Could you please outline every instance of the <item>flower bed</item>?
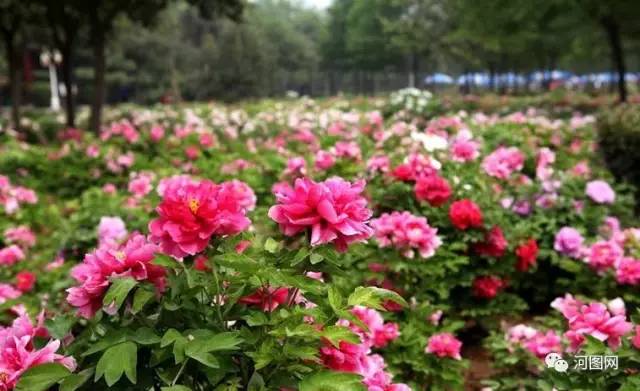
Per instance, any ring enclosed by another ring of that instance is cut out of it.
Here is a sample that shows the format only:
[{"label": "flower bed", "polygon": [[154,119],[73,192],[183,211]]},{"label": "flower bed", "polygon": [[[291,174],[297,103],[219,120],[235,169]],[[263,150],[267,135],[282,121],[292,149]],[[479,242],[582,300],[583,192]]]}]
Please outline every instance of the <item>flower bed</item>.
[{"label": "flower bed", "polygon": [[[71,129],[60,130],[54,143],[41,146],[20,141],[19,135],[4,134],[0,154],[0,310],[0,389],[44,390],[59,383],[60,390],[101,388],[183,390],[227,389],[356,390],[459,389],[482,385],[495,389],[637,387],[633,374],[640,370],[637,285],[640,281],[639,232],[633,210],[633,189],[614,181],[598,157],[593,117],[576,114],[568,119],[553,119],[531,110],[501,116],[461,112],[431,117],[430,108],[444,109],[429,96],[406,91],[389,101],[335,101],[320,105],[308,100],[266,104],[249,113],[240,108],[208,105],[112,108],[99,136]],[[544,360],[552,352],[571,364],[578,355],[617,356],[618,367],[601,372],[558,369]],[[469,372],[480,357],[489,357],[494,368],[480,375]]]}]

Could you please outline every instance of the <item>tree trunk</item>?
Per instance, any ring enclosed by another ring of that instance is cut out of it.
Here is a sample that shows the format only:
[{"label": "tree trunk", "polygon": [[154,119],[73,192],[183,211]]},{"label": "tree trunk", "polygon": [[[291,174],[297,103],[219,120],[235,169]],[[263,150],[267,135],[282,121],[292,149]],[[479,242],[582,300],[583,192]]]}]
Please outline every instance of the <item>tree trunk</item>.
[{"label": "tree trunk", "polygon": [[61,67],[62,69],[62,77],[66,92],[65,99],[66,126],[70,128],[75,128],[75,105],[73,93],[73,66],[72,62],[73,54],[73,50],[71,46],[62,49],[62,54],[63,58]]},{"label": "tree trunk", "polygon": [[94,70],[93,93],[91,108],[90,129],[96,132],[99,132],[101,124],[102,107],[103,107],[105,95],[105,76],[106,68],[105,45],[105,36],[100,32],[94,33],[93,42]]},{"label": "tree trunk", "polygon": [[496,68],[493,62],[489,62],[489,76],[488,85],[489,91],[493,92],[495,89],[495,84],[496,86],[495,80],[496,72]]},{"label": "tree trunk", "polygon": [[623,49],[621,39],[619,25],[612,17],[606,17],[601,20],[601,23],[606,32],[608,38],[611,51],[611,56],[612,64],[616,70],[618,75],[617,80],[618,93],[620,102],[626,102],[627,98],[627,92],[625,76],[626,68]]},{"label": "tree trunk", "polygon": [[409,56],[409,68],[408,83],[408,87],[413,88],[417,87],[416,86],[416,58],[415,53],[412,52]]},{"label": "tree trunk", "polygon": [[7,63],[9,68],[9,79],[11,103],[11,121],[15,130],[20,131],[20,110],[22,98],[22,88],[21,61],[22,59],[19,51],[16,46],[13,34],[5,32],[4,39]]}]

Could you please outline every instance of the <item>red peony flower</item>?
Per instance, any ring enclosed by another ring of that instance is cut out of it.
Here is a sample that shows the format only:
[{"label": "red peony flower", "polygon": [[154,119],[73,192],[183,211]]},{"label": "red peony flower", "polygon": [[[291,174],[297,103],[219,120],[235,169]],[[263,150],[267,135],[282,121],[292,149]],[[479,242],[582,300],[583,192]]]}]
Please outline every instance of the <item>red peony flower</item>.
[{"label": "red peony flower", "polygon": [[508,244],[500,227],[494,226],[492,229],[485,233],[485,242],[475,244],[474,248],[477,253],[481,255],[493,257],[502,257],[505,253]]},{"label": "red peony flower", "polygon": [[276,193],[277,205],[271,207],[268,214],[270,218],[278,223],[282,232],[287,236],[293,236],[307,229],[311,229],[311,245],[315,246],[320,244],[333,243],[339,251],[345,251],[350,243],[364,241],[372,235],[373,230],[368,224],[372,212],[367,207],[367,200],[361,195],[365,186],[365,181],[359,181],[352,184],[341,178],[335,177],[319,183],[307,178],[300,178],[296,180],[293,188],[283,188]]},{"label": "red peony flower", "polygon": [[35,284],[36,280],[36,275],[28,271],[22,271],[16,274],[16,280],[16,285],[15,283],[16,288],[23,292],[28,292],[32,290]]},{"label": "red peony flower", "polygon": [[253,294],[240,298],[238,302],[245,304],[259,307],[266,312],[271,312],[281,305],[286,303],[289,293],[289,288],[283,287],[279,288],[267,287],[268,288],[262,287],[256,290]]},{"label": "red peony flower", "polygon": [[415,194],[417,199],[421,201],[427,201],[431,206],[438,207],[447,202],[452,193],[449,183],[443,178],[437,175],[431,175],[433,176],[422,177],[417,180],[415,187]]},{"label": "red peony flower", "polygon": [[516,267],[518,270],[523,272],[528,270],[531,266],[535,265],[538,252],[538,247],[537,243],[535,239],[530,239],[519,246],[515,251],[518,258],[518,263],[517,261]]},{"label": "red peony flower", "polygon": [[208,271],[211,269],[210,268],[208,264],[208,260],[206,256],[204,255],[199,255],[194,259],[194,263],[193,267],[195,270],[202,271]]},{"label": "red peony flower", "polygon": [[181,178],[163,183],[163,200],[156,209],[160,216],[149,223],[149,228],[152,241],[159,244],[163,252],[179,260],[188,255],[194,255],[204,250],[212,235],[234,235],[241,232],[250,225],[250,220],[245,216],[246,211],[243,200],[238,198],[238,194],[225,184],[217,185],[207,180],[198,182],[190,179]]},{"label": "red peony flower", "polygon": [[474,296],[481,298],[490,299],[494,298],[500,291],[506,287],[506,283],[507,282],[496,276],[479,276],[474,280],[473,285],[473,292]]},{"label": "red peony flower", "polygon": [[482,214],[480,208],[472,201],[468,199],[464,199],[452,203],[449,210],[449,215],[451,222],[457,229],[464,230],[470,228],[481,227],[483,222]]}]

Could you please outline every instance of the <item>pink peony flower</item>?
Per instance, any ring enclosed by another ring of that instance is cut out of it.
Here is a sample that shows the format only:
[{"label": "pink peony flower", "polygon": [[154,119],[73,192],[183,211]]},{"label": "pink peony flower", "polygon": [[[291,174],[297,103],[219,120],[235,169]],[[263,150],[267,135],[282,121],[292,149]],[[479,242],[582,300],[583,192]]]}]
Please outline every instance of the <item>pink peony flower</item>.
[{"label": "pink peony flower", "polygon": [[127,235],[127,230],[124,221],[119,217],[115,217],[103,216],[100,220],[98,227],[98,240],[100,244],[106,244],[118,242],[125,238]]},{"label": "pink peony flower", "polygon": [[428,344],[425,350],[426,353],[434,354],[440,358],[449,357],[457,360],[461,360],[460,350],[462,346],[462,342],[457,339],[452,333],[439,333],[431,336],[428,341]]},{"label": "pink peony flower", "polygon": [[236,199],[240,206],[242,208],[247,211],[251,211],[255,209],[257,200],[257,198],[252,188],[247,184],[239,180],[234,179],[227,182],[220,183],[222,193],[227,193],[229,198]]},{"label": "pink peony flower", "polygon": [[6,242],[18,244],[24,248],[33,247],[36,242],[36,237],[29,227],[24,225],[12,228],[7,228],[4,232],[4,237]]},{"label": "pink peony flower", "polygon": [[480,154],[479,149],[479,143],[473,140],[471,133],[467,130],[461,130],[453,140],[450,147],[451,160],[458,162],[474,161]]},{"label": "pink peony flower", "polygon": [[78,308],[78,314],[86,318],[90,318],[102,307],[103,297],[109,287],[112,278],[125,277],[131,277],[139,281],[148,281],[155,285],[158,293],[164,292],[165,286],[165,269],[151,263],[157,250],[157,246],[148,242],[146,237],[136,233],[124,245],[105,245],[86,255],[82,263],[75,266],[71,271],[71,275],[80,285],[68,289],[67,301],[73,306]]},{"label": "pink peony flower", "polygon": [[25,255],[22,249],[16,245],[10,245],[10,246],[0,249],[0,265],[5,265],[10,266],[20,261],[25,259]]},{"label": "pink peony flower", "polygon": [[640,349],[640,325],[636,325],[634,331],[635,334],[632,337],[631,342],[633,346],[637,349]]},{"label": "pink peony flower", "polygon": [[19,297],[23,294],[22,293],[21,291],[13,287],[12,285],[4,283],[0,283],[0,304],[4,304],[7,300],[11,300]]},{"label": "pink peony flower", "polygon": [[216,142],[215,137],[212,133],[211,133],[205,132],[207,133],[201,133],[199,137],[199,141],[200,145],[204,148],[210,148],[214,146]]},{"label": "pink peony flower", "polygon": [[160,125],[153,125],[151,128],[150,133],[150,137],[153,142],[157,142],[161,140],[164,136],[165,132],[165,128]]},{"label": "pink peony flower", "polygon": [[617,282],[621,284],[636,285],[640,283],[640,261],[630,257],[622,257],[616,266],[616,278]]},{"label": "pink peony flower", "polygon": [[523,343],[532,339],[536,336],[538,332],[535,328],[528,326],[524,324],[519,324],[509,328],[506,335],[506,339],[512,343]]},{"label": "pink peony flower", "polygon": [[612,241],[601,241],[593,244],[591,247],[587,256],[587,261],[590,267],[600,273],[614,267],[624,255],[623,249],[616,243]]},{"label": "pink peony flower", "polygon": [[438,325],[442,317],[443,313],[443,311],[441,310],[437,310],[430,314],[428,317],[429,322],[433,325],[436,326]]},{"label": "pink peony flower", "polygon": [[514,171],[518,171],[523,168],[524,160],[524,156],[522,152],[515,147],[500,147],[484,158],[482,165],[482,167],[488,175],[501,179],[507,179]]},{"label": "pink peony flower", "polygon": [[24,372],[33,367],[47,363],[60,363],[73,372],[76,368],[76,363],[73,357],[66,357],[55,353],[60,348],[60,340],[50,340],[39,350],[34,342],[35,337],[48,337],[48,332],[43,328],[44,317],[40,316],[38,324],[34,326],[27,314],[23,314],[14,320],[10,327],[0,327],[0,390],[12,390],[15,386]]},{"label": "pink peony flower", "polygon": [[311,229],[311,245],[315,246],[320,244],[333,243],[339,251],[345,251],[350,243],[366,241],[374,232],[368,224],[371,214],[365,198],[361,196],[365,186],[365,181],[359,181],[352,184],[338,177],[334,177],[319,183],[307,178],[300,178],[296,180],[293,188],[284,188],[279,192],[275,194],[278,204],[271,207],[268,214],[270,218],[278,223],[282,232],[287,236],[293,236],[307,229]]},{"label": "pink peony flower", "polygon": [[551,303],[551,307],[557,310],[562,313],[564,317],[568,319],[572,318],[577,315],[579,310],[583,304],[580,300],[575,299],[572,295],[567,293],[564,297],[558,297]]},{"label": "pink peony flower", "polygon": [[549,330],[545,333],[537,332],[534,337],[524,343],[524,347],[537,357],[541,359],[545,358],[545,356],[552,352],[560,353],[563,351],[561,341],[561,337],[556,334],[553,330]]},{"label": "pink peony flower", "polygon": [[320,170],[326,170],[332,167],[335,163],[335,159],[333,155],[329,152],[321,150],[316,153],[315,158],[315,167]]},{"label": "pink peony flower", "polygon": [[576,229],[569,227],[562,227],[555,236],[554,249],[562,254],[572,258],[579,258],[582,253],[582,246],[584,239],[580,233]]},{"label": "pink peony flower", "polygon": [[371,391],[388,391],[393,390],[402,391],[409,390],[405,384],[392,384],[392,375],[385,371],[386,365],[381,355],[371,354],[371,347],[382,347],[399,335],[396,323],[385,323],[380,315],[376,310],[358,306],[353,309],[352,313],[360,319],[367,327],[366,331],[349,321],[342,319],[336,324],[349,328],[360,338],[360,342],[356,344],[340,340],[337,347],[326,341],[320,352],[321,360],[326,367],[338,371],[354,373],[361,375],[365,386]]},{"label": "pink peony flower", "polygon": [[193,161],[198,159],[200,155],[200,150],[198,146],[192,145],[188,145],[184,150],[185,155],[188,159]]},{"label": "pink peony flower", "polygon": [[541,148],[538,152],[536,166],[536,176],[539,180],[544,181],[550,179],[553,173],[553,168],[549,167],[555,162],[555,153],[548,148]]},{"label": "pink peony flower", "polygon": [[361,160],[361,151],[359,145],[355,142],[338,141],[332,149],[333,152],[336,157],[342,157],[357,160]]},{"label": "pink peony flower", "polygon": [[250,220],[245,216],[246,211],[236,193],[230,190],[233,185],[217,185],[207,180],[197,181],[182,177],[175,178],[163,184],[162,191],[163,198],[156,210],[160,216],[150,222],[149,227],[152,241],[159,244],[163,252],[179,260],[188,255],[194,255],[204,250],[213,235],[234,235],[240,233],[250,225]]},{"label": "pink peony flower", "polygon": [[414,257],[414,250],[418,251],[421,257],[428,258],[434,255],[436,250],[442,243],[441,239],[437,235],[437,229],[429,226],[426,218],[421,216],[415,216],[407,212],[397,212],[386,213],[371,222],[374,231],[374,235],[380,247],[392,246],[401,251],[404,256],[410,258]]},{"label": "pink peony flower", "polygon": [[614,191],[607,182],[600,180],[596,180],[587,183],[585,193],[595,202],[601,204],[612,204],[615,200],[615,193]]},{"label": "pink peony flower", "polygon": [[348,327],[358,335],[359,335],[363,344],[369,347],[381,348],[385,346],[390,342],[398,338],[399,334],[399,329],[397,323],[385,323],[379,312],[374,309],[361,306],[355,306],[350,312],[363,322],[367,327],[366,331],[362,329],[358,326],[346,320],[340,320],[337,324]]},{"label": "pink peony flower", "polygon": [[142,198],[152,191],[153,188],[152,183],[152,176],[147,173],[138,173],[129,181],[128,188],[129,192],[133,194],[137,198]]},{"label": "pink peony flower", "polygon": [[620,345],[621,337],[631,331],[632,327],[631,323],[626,321],[625,315],[618,315],[612,316],[605,305],[601,303],[593,303],[581,306],[578,312],[568,320],[570,329],[564,334],[570,342],[570,352],[577,352],[585,339],[583,335],[588,334],[603,342],[606,341],[611,349],[617,349]]},{"label": "pink peony flower", "polygon": [[362,362],[363,357],[367,354],[368,350],[365,346],[354,344],[344,341],[340,341],[337,347],[327,344],[320,349],[321,360],[324,365],[330,369],[343,372],[358,373],[362,372],[363,363]]},{"label": "pink peony flower", "polygon": [[302,157],[295,157],[288,159],[286,168],[284,172],[285,175],[295,177],[302,176],[306,175],[306,160]]},{"label": "pink peony flower", "polygon": [[105,194],[111,195],[116,193],[117,189],[115,185],[111,183],[108,183],[104,185],[102,189]]},{"label": "pink peony flower", "polygon": [[376,173],[376,172],[387,173],[390,168],[390,160],[388,156],[384,155],[373,155],[367,162],[367,169],[369,172]]},{"label": "pink peony flower", "polygon": [[91,158],[95,158],[99,156],[100,152],[99,146],[94,144],[90,144],[92,145],[87,146],[85,153],[86,153],[87,157]]},{"label": "pink peony flower", "polygon": [[591,171],[589,165],[590,164],[586,161],[580,161],[573,167],[569,170],[570,174],[577,177],[588,177]]}]

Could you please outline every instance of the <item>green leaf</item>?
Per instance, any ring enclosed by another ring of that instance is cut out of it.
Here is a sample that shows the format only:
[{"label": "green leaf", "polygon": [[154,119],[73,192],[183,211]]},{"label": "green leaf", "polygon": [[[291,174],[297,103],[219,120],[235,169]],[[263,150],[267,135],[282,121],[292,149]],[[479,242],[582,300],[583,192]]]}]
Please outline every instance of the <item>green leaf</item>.
[{"label": "green leaf", "polygon": [[182,334],[175,329],[170,329],[166,331],[161,340],[161,347],[164,347],[163,348],[172,344],[178,339],[183,338]]},{"label": "green leaf", "polygon": [[244,319],[250,327],[258,326],[268,324],[269,320],[267,316],[262,312],[253,311],[246,315],[241,318]]},{"label": "green leaf", "polygon": [[161,391],[192,391],[192,389],[186,386],[180,385],[174,385],[176,386],[166,387],[161,387]]},{"label": "green leaf", "polygon": [[324,256],[320,254],[316,253],[312,253],[310,256],[310,263],[314,265],[323,261],[324,260]]},{"label": "green leaf", "polygon": [[134,315],[140,312],[150,299],[154,297],[155,293],[151,290],[146,288],[138,288],[134,294],[132,307],[131,311]]},{"label": "green leaf", "polygon": [[169,329],[162,338],[160,343],[162,348],[166,347],[173,344],[173,353],[176,364],[184,361],[185,355],[185,348],[188,341],[181,333],[174,329]]},{"label": "green leaf", "polygon": [[342,341],[350,342],[356,344],[360,343],[359,337],[346,327],[338,326],[326,326],[322,331],[321,335],[329,341],[333,345],[337,347],[339,346],[339,342]]},{"label": "green leaf", "polygon": [[126,337],[124,332],[120,330],[110,332],[101,339],[94,343],[92,345],[89,349],[82,354],[82,356],[87,356],[104,350],[112,346],[120,343],[125,341]]},{"label": "green leaf", "polygon": [[137,364],[137,345],[133,342],[129,341],[113,346],[106,350],[100,359],[97,364],[94,381],[98,380],[104,376],[106,383],[110,387],[117,382],[124,373],[131,383],[136,384],[137,378],[136,368]]},{"label": "green leaf", "polygon": [[179,266],[179,262],[178,262],[174,259],[168,256],[161,254],[156,254],[154,259],[152,261],[153,264],[173,269],[177,268]]},{"label": "green leaf", "polygon": [[247,388],[248,391],[261,391],[266,389],[265,387],[265,383],[263,377],[256,371],[254,371],[248,383]]},{"label": "green leaf", "polygon": [[339,290],[334,286],[330,286],[328,290],[328,297],[329,303],[334,312],[338,312],[344,309],[344,299]]},{"label": "green leaf", "polygon": [[208,338],[204,341],[200,341],[200,350],[208,352],[216,351],[235,350],[237,349],[239,344],[243,341],[238,335],[237,333],[231,332],[223,332],[225,333],[220,333]]},{"label": "green leaf", "polygon": [[231,253],[227,253],[218,256],[213,259],[217,264],[242,272],[250,273],[254,273],[254,274],[262,268],[262,265],[254,260],[243,254]]},{"label": "green leaf", "polygon": [[280,243],[273,239],[273,238],[269,238],[265,241],[264,248],[265,250],[270,253],[274,254],[278,252],[280,248]]},{"label": "green leaf", "polygon": [[189,357],[211,368],[219,368],[220,366],[218,360],[210,353],[205,352],[196,350],[191,352],[187,347],[185,350],[185,354]]},{"label": "green leaf", "polygon": [[201,337],[196,337],[187,343],[184,351],[186,355],[211,368],[219,368],[219,361],[210,353],[215,351],[236,350],[238,346],[242,341],[236,333],[226,332],[211,336]]},{"label": "green leaf", "polygon": [[108,307],[114,305],[116,311],[119,310],[130,291],[137,285],[137,281],[130,277],[125,277],[123,278],[115,278],[112,283],[103,300],[103,306]]},{"label": "green leaf", "polygon": [[59,391],[75,391],[84,384],[90,379],[94,372],[94,368],[88,368],[76,374],[72,374],[68,376],[61,382],[59,387]]},{"label": "green leaf", "polygon": [[359,375],[341,372],[331,371],[321,371],[306,377],[299,383],[299,391],[365,391],[366,389],[362,382],[362,378]]},{"label": "green leaf", "polygon": [[24,372],[15,388],[16,391],[43,391],[47,390],[52,386],[68,376],[69,376],[70,372],[67,368],[60,364],[54,363],[48,363],[35,366]]},{"label": "green leaf", "polygon": [[56,316],[55,318],[46,320],[45,324],[51,336],[56,339],[63,339],[68,333],[73,326],[77,321],[77,317],[69,316]]},{"label": "green leaf", "polygon": [[161,339],[151,328],[147,327],[141,327],[135,331],[135,332],[131,337],[132,340],[139,344],[144,345],[150,345],[160,343]]},{"label": "green leaf", "polygon": [[404,299],[396,292],[381,288],[375,287],[357,287],[352,294],[348,297],[347,304],[350,306],[355,306],[360,305],[380,310],[384,310],[382,303],[387,300],[390,300],[406,307],[408,305]]},{"label": "green leaf", "polygon": [[291,261],[291,266],[294,266],[302,262],[309,254],[309,252],[307,248],[303,247],[296,253]]}]

